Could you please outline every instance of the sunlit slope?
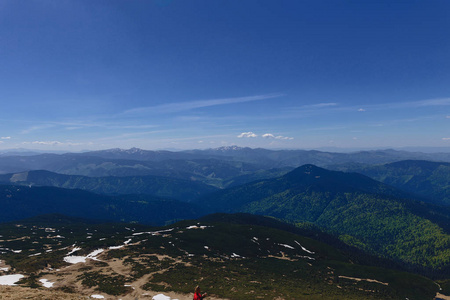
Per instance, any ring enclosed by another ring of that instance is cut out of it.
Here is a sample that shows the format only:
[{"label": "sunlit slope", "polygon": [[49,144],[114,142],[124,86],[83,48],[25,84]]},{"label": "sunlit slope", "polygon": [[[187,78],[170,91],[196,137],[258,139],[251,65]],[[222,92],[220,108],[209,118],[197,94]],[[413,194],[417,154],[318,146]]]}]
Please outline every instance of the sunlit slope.
[{"label": "sunlit slope", "polygon": [[358,172],[366,175],[374,179],[396,187],[402,190],[419,195],[433,203],[450,206],[450,163],[446,162],[437,162],[418,160],[407,160],[388,164],[350,168],[353,171]]},{"label": "sunlit slope", "polygon": [[310,165],[305,165],[279,178],[251,183],[219,192],[201,199],[199,204],[215,212],[245,212],[276,217],[294,223],[307,221],[315,224],[335,234],[348,243],[378,255],[392,258],[407,264],[414,269],[448,272],[450,257],[449,213],[448,209],[406,199],[409,195],[360,174],[330,171]]}]

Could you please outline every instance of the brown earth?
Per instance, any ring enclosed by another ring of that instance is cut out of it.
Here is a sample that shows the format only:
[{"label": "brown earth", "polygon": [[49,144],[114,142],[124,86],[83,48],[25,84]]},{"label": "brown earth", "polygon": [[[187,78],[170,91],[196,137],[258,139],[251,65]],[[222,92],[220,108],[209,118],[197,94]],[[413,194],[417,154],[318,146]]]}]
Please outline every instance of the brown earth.
[{"label": "brown earth", "polygon": [[[112,296],[95,290],[95,287],[89,288],[82,285],[78,276],[82,274],[89,268],[89,271],[98,271],[104,274],[124,275],[125,276],[131,272],[131,266],[123,263],[127,257],[120,259],[116,259],[106,260],[106,254],[108,250],[98,255],[98,259],[108,265],[101,265],[97,262],[88,258],[86,263],[78,263],[59,269],[44,269],[45,274],[38,279],[46,279],[54,284],[52,288],[43,288],[34,289],[17,286],[0,286],[0,300],[7,299],[15,300],[24,299],[40,299],[45,300],[66,299],[70,300],[75,299],[94,299],[89,296],[96,294],[104,296],[104,299],[120,299],[125,300],[146,299],[150,299],[161,292],[155,292],[142,289],[142,286],[147,283],[153,274],[163,272],[167,270],[161,270],[153,273],[147,274],[135,281],[126,283],[133,289],[129,294],[118,296]],[[172,292],[164,292],[163,294],[173,299],[184,300],[192,300],[194,294],[183,294]],[[190,264],[174,258],[170,258],[174,260],[173,264],[178,263]],[[206,299],[215,300],[226,300],[226,299],[209,296]],[[62,288],[69,289],[74,293],[66,293],[61,291]],[[161,260],[170,257],[163,255],[156,256]],[[143,254],[142,258],[146,257]]]}]

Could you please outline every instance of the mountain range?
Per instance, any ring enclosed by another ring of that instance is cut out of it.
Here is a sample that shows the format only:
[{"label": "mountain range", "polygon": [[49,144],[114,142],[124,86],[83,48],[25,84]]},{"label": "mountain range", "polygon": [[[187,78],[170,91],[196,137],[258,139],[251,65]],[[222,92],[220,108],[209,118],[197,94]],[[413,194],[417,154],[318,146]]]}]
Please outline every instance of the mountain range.
[{"label": "mountain range", "polygon": [[419,195],[433,203],[450,206],[450,163],[418,160],[407,160],[386,164],[344,168],[347,171],[357,172],[368,176],[374,179],[390,185],[407,192],[413,193]]},{"label": "mountain range", "polygon": [[[402,269],[437,279],[445,286],[450,276],[450,162],[450,153],[430,154],[388,150],[366,151],[349,154],[299,150],[274,150],[228,147],[215,149],[176,152],[166,151],[149,151],[133,148],[128,150],[116,149],[80,153],[1,156],[0,161],[0,222],[10,222],[47,213],[54,213],[106,222],[128,222],[134,226],[171,224],[180,220],[195,219],[199,222],[223,222],[229,225],[220,228],[225,232],[233,226],[255,226],[262,222],[263,226],[296,234],[301,230],[301,234],[351,254],[352,260],[378,267]],[[251,257],[256,250],[244,244],[240,256]],[[226,215],[217,213],[249,213],[253,215]],[[201,236],[191,243],[201,243],[205,237]],[[186,280],[180,272],[173,275]]]}]

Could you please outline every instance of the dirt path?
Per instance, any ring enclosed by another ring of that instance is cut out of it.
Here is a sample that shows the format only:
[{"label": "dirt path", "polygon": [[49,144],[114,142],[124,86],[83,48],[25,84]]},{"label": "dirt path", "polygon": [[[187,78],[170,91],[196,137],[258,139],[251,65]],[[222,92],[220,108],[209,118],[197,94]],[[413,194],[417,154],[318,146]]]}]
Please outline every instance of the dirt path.
[{"label": "dirt path", "polygon": [[450,300],[450,296],[442,295],[444,294],[437,293],[435,299]]}]

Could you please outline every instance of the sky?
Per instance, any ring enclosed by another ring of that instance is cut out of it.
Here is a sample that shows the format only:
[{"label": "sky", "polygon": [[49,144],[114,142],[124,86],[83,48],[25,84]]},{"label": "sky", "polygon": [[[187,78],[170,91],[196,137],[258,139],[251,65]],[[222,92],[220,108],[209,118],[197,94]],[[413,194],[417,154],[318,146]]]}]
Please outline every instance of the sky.
[{"label": "sky", "polygon": [[244,147],[276,149],[349,148],[450,147],[450,1],[318,0],[309,1],[221,0],[75,0],[1,0],[0,5],[0,150],[15,148],[72,151],[138,147],[144,149],[199,149],[235,145]]}]

